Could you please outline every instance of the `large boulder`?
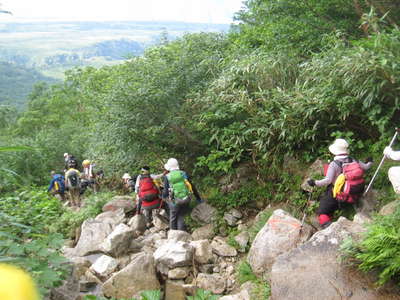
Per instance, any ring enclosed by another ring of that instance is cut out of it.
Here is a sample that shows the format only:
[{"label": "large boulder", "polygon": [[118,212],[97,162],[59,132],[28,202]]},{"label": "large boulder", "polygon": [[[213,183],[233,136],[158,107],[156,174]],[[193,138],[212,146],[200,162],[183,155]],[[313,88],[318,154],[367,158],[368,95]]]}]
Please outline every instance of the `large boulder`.
[{"label": "large boulder", "polygon": [[123,209],[124,212],[127,213],[135,210],[136,206],[134,197],[130,196],[114,196],[111,201],[108,202],[103,206],[102,210],[103,212],[110,211],[114,211],[119,209]]},{"label": "large boulder", "polygon": [[82,227],[82,232],[79,241],[74,249],[74,253],[78,256],[83,256],[102,251],[101,246],[103,242],[107,237],[114,229],[116,225],[114,219],[106,218],[101,220],[93,219],[89,219],[83,222]]},{"label": "large boulder", "polygon": [[209,224],[215,219],[217,211],[216,208],[212,207],[212,206],[205,202],[198,204],[192,211],[191,216],[194,220],[202,224]]},{"label": "large boulder", "polygon": [[190,244],[180,241],[169,240],[165,244],[158,248],[154,253],[154,258],[157,264],[161,264],[169,268],[173,268],[191,265],[193,256],[194,249]]},{"label": "large boulder", "polygon": [[132,241],[134,237],[134,230],[128,226],[122,223],[117,226],[113,231],[104,241],[101,246],[101,248],[104,252],[109,254],[114,257],[118,257],[123,255],[129,252]]},{"label": "large boulder", "polygon": [[318,232],[308,241],[299,247],[277,257],[274,264],[270,275],[272,300],[298,300],[321,299],[348,299],[379,300],[400,299],[399,294],[391,294],[383,290],[376,290],[369,278],[358,271],[350,268],[339,260],[340,254],[339,248],[342,242],[348,238],[358,239],[361,232],[365,230],[362,226],[342,217],[336,222],[335,222],[327,228]]},{"label": "large boulder", "polygon": [[125,214],[123,209],[121,208],[113,211],[107,211],[100,214],[96,216],[95,220],[98,221],[105,221],[109,223],[114,225],[114,227],[119,224],[125,221]]},{"label": "large boulder", "polygon": [[160,289],[160,284],[157,278],[154,260],[151,255],[143,253],[137,253],[133,258],[130,264],[120,271],[115,274],[103,284],[102,291],[106,297],[123,298],[130,298],[141,291],[148,290],[156,290]]},{"label": "large boulder", "polygon": [[306,224],[302,225],[300,221],[296,219],[286,212],[280,209],[274,211],[272,215],[264,226],[257,235],[251,246],[247,259],[253,271],[256,275],[261,276],[269,272],[271,267],[275,260],[279,255],[288,251],[296,247],[307,240],[312,234],[312,227]]}]

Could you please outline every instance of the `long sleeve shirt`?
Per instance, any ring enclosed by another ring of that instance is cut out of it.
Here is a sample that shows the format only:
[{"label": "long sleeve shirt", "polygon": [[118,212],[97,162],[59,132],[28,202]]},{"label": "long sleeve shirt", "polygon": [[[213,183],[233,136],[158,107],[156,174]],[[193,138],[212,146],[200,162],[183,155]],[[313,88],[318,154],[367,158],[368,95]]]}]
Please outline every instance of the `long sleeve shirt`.
[{"label": "long sleeve shirt", "polygon": [[[326,176],[323,179],[315,181],[316,186],[326,186],[335,183],[337,177],[342,173],[342,169],[335,161],[331,161],[329,165]],[[342,156],[336,156],[334,160],[344,163],[345,161],[346,163],[348,158],[347,154]],[[366,170],[370,168],[372,164],[372,162],[366,163],[364,163],[360,161],[358,161],[358,162],[363,170]]]}]

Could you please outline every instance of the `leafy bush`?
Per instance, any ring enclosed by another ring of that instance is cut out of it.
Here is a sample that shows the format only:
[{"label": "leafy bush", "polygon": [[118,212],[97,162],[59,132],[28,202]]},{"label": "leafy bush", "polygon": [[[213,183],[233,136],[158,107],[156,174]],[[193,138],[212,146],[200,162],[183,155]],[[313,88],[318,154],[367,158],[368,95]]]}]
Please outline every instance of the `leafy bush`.
[{"label": "leafy bush", "polygon": [[193,296],[188,296],[187,299],[190,300],[216,300],[221,296],[215,295],[210,291],[207,291],[202,289],[197,289],[195,295]]},{"label": "leafy bush", "polygon": [[49,230],[52,232],[58,232],[63,234],[65,238],[72,238],[75,234],[75,229],[79,227],[86,219],[95,217],[102,212],[102,207],[113,197],[114,193],[112,192],[103,192],[90,195],[84,198],[85,206],[78,211],[73,211],[67,208],[62,215],[49,226]]},{"label": "leafy bush", "polygon": [[67,260],[59,254],[59,250],[63,245],[63,240],[61,234],[49,234],[42,231],[43,226],[36,225],[37,227],[21,224],[16,216],[10,216],[4,213],[0,213],[0,262],[5,262],[17,265],[31,273],[40,289],[42,295],[47,294],[51,288],[59,286],[70,270],[70,266],[66,264]]},{"label": "leafy bush", "polygon": [[266,282],[261,279],[257,278],[257,277],[253,272],[250,266],[247,262],[243,261],[237,266],[236,277],[241,285],[242,284],[249,281],[255,284],[256,286],[255,290],[253,291],[252,298],[257,299],[265,299],[265,300],[269,299],[270,295],[270,288],[267,282]]},{"label": "leafy bush", "polygon": [[399,256],[400,248],[400,209],[399,206],[394,214],[386,216],[376,216],[373,221],[368,227],[368,231],[360,242],[347,240],[342,244],[341,248],[347,260],[357,265],[359,269],[365,272],[373,271],[377,271],[378,275],[377,285],[381,286],[391,280],[399,283],[400,267],[400,260]]},{"label": "leafy bush", "polygon": [[99,297],[92,295],[87,295],[82,299],[85,300],[161,300],[161,291],[157,290],[148,290],[150,291],[146,291],[142,292],[140,296],[141,296],[140,299],[135,298],[125,299],[119,299],[111,298],[111,299],[103,297]]}]

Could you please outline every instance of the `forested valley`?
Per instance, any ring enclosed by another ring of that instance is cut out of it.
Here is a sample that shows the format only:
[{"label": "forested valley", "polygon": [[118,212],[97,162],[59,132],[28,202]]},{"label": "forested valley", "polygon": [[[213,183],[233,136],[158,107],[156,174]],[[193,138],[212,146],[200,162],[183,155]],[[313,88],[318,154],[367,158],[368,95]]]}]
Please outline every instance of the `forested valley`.
[{"label": "forested valley", "polygon": [[[231,208],[261,210],[267,207],[281,207],[301,219],[305,207],[310,218],[315,217],[316,202],[310,207],[300,187],[306,170],[318,158],[326,161],[331,158],[327,147],[337,138],[344,138],[349,142],[352,155],[362,160],[369,156],[374,158],[373,170],[366,174],[369,181],[400,121],[400,7],[397,1],[347,0],[247,0],[236,14],[234,23],[228,33],[204,33],[188,34],[173,41],[162,41],[139,56],[128,59],[122,64],[98,68],[89,67],[72,69],[66,72],[64,81],[56,84],[37,84],[29,96],[27,110],[20,112],[7,106],[0,106],[0,259],[21,265],[33,274],[43,294],[59,284],[68,272],[63,258],[57,254],[65,239],[71,238],[84,219],[97,215],[111,195],[121,194],[121,178],[124,173],[138,174],[141,166],[148,165],[154,173],[162,173],[165,162],[171,157],[178,159],[182,168],[190,173],[204,199],[218,210],[218,225],[228,237],[236,234],[223,221],[223,214]],[[73,153],[80,161],[92,159],[106,173],[101,193],[87,195],[87,205],[78,212],[71,211],[45,192],[52,170],[59,172],[64,168],[64,152]],[[400,260],[377,259],[379,249],[365,245],[351,249],[355,257],[363,263],[364,271],[376,270],[380,273],[379,284],[398,279],[400,274]],[[388,221],[377,218],[370,237],[397,235],[397,240],[387,244],[393,254],[400,250],[398,235],[400,231],[399,212]],[[386,162],[374,182],[380,207],[396,199],[386,173],[394,163]],[[232,180],[243,166],[250,168],[251,176],[228,192],[221,188],[223,179]],[[192,229],[196,228],[196,222],[188,220]],[[315,201],[318,197],[317,192],[312,194]],[[398,150],[398,139],[393,146]]]}]

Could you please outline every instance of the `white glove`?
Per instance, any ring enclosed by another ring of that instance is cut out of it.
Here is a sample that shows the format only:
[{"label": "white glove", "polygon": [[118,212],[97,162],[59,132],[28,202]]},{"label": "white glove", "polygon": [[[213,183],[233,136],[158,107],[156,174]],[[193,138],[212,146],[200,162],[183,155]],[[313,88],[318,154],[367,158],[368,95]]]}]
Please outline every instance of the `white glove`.
[{"label": "white glove", "polygon": [[385,157],[390,159],[392,157],[390,157],[393,151],[391,147],[390,146],[386,146],[383,152],[383,153],[385,156]]}]

